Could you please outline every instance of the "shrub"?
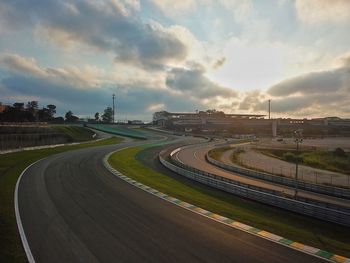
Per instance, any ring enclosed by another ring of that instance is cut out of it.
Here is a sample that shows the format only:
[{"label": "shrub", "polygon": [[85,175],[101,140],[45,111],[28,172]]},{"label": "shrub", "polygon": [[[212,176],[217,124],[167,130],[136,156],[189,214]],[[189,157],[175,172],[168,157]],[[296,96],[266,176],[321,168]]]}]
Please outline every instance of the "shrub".
[{"label": "shrub", "polygon": [[303,158],[300,156],[290,152],[285,153],[283,155],[283,159],[289,162],[303,162]]},{"label": "shrub", "polygon": [[283,159],[290,162],[294,162],[295,158],[295,155],[293,153],[289,152],[283,154]]},{"label": "shrub", "polygon": [[334,152],[334,155],[338,157],[346,157],[346,155],[345,151],[341,148],[336,148]]}]

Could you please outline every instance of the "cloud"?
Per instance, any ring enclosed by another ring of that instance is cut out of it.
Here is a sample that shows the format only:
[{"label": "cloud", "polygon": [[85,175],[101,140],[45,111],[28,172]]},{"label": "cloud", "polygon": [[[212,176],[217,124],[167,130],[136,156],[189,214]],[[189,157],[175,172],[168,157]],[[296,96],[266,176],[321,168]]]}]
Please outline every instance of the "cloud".
[{"label": "cloud", "polygon": [[166,85],[173,90],[181,93],[186,96],[190,96],[196,99],[208,100],[219,97],[222,98],[236,97],[237,93],[233,90],[229,88],[220,85],[212,81],[205,76],[205,69],[200,65],[195,65],[188,69],[184,68],[172,68],[168,73],[166,80]]},{"label": "cloud", "polygon": [[104,73],[103,71],[93,66],[87,65],[83,65],[79,67],[74,66],[70,66],[63,68],[45,68],[39,66],[34,58],[23,57],[17,54],[4,54],[0,56],[0,70],[1,68],[11,75],[22,76],[22,77],[26,76],[33,77],[43,80],[47,80],[53,83],[64,85],[74,86],[77,88],[84,88],[84,89],[98,85],[100,82],[99,77],[102,77]]},{"label": "cloud", "polygon": [[1,56],[0,63],[0,93],[2,98],[11,98],[12,102],[17,101],[38,100],[41,105],[54,104],[58,107],[58,114],[63,114],[67,111],[70,110],[79,115],[91,115],[95,112],[101,112],[106,107],[111,105],[111,94],[116,93],[117,103],[117,112],[118,118],[125,117],[126,113],[130,118],[145,119],[150,119],[150,113],[159,109],[192,111],[196,108],[204,108],[205,104],[190,97],[185,97],[165,87],[157,87],[152,86],[154,80],[141,78],[134,82],[128,81],[116,83],[113,79],[113,75],[109,75],[88,65],[83,65],[79,68],[74,67],[58,68],[47,68],[39,66],[34,59],[22,57],[16,54],[6,54]]},{"label": "cloud", "polygon": [[39,67],[36,62],[34,58],[27,58],[20,56],[17,54],[4,54],[0,56],[0,67],[2,67],[14,72],[25,74],[32,74],[38,76],[45,76],[46,72]]},{"label": "cloud", "polygon": [[108,85],[104,85],[83,90],[70,85],[57,83],[48,79],[43,79],[33,76],[23,76],[13,75],[1,79],[0,84],[0,92],[4,98],[25,99],[32,98],[37,100],[43,105],[51,103],[57,105],[59,115],[71,109],[74,113],[81,115],[91,115],[95,112],[102,112],[106,107],[111,105],[112,99],[111,94],[116,93],[117,116],[118,120],[122,114],[124,119],[126,114],[131,118],[150,119],[150,113],[163,107],[169,110],[176,110],[181,109],[185,111],[192,111],[196,108],[204,107],[202,103],[194,101],[190,98],[183,98],[181,95],[172,93],[167,90],[148,89],[141,86],[118,86],[118,88]]},{"label": "cloud", "polygon": [[197,0],[187,0],[177,1],[175,5],[173,0],[150,0],[153,4],[159,8],[164,13],[171,16],[182,14],[185,12],[193,11],[197,6],[198,4]]},{"label": "cloud", "polygon": [[309,94],[327,94],[334,93],[339,91],[350,92],[350,64],[347,64],[350,57],[343,57],[344,62],[343,66],[338,68],[325,71],[314,72],[306,74],[285,80],[271,87],[268,91],[269,95],[280,97],[298,94],[306,95]]},{"label": "cloud", "polygon": [[267,107],[268,99],[272,99],[272,107],[273,113],[282,116],[297,116],[304,117],[308,116],[313,117],[332,116],[337,115],[343,117],[348,117],[349,111],[348,105],[350,104],[350,73],[349,52],[336,59],[339,67],[323,71],[313,72],[285,80],[278,83],[269,88],[266,93],[261,91],[248,92],[244,96],[238,108],[239,110],[262,111],[266,111]]},{"label": "cloud", "polygon": [[262,93],[259,91],[257,90],[255,91],[246,92],[244,97],[239,104],[238,107],[239,110],[246,110],[244,111],[255,109],[256,109],[258,104],[259,106],[264,97]]},{"label": "cloud", "polygon": [[164,109],[165,109],[165,107],[164,103],[158,103],[156,104],[151,104],[147,107],[147,111],[149,112],[153,112],[158,111]]},{"label": "cloud", "polygon": [[331,22],[337,22],[335,23],[341,22],[350,21],[350,1],[346,0],[295,0],[295,6],[299,19],[303,22],[307,24],[315,24]]},{"label": "cloud", "polygon": [[46,38],[62,46],[72,46],[72,43],[78,43],[87,45],[103,51],[114,52],[116,60],[142,67],[160,67],[168,63],[183,61],[187,55],[187,48],[179,39],[166,28],[155,22],[149,23],[145,23],[138,18],[135,14],[140,7],[138,1],[125,0],[127,1],[115,0],[93,1],[87,0],[68,2],[63,1],[43,0],[28,1],[24,0],[0,2],[0,10],[6,10],[1,19],[9,27],[32,27],[41,29],[38,32],[45,35]]}]

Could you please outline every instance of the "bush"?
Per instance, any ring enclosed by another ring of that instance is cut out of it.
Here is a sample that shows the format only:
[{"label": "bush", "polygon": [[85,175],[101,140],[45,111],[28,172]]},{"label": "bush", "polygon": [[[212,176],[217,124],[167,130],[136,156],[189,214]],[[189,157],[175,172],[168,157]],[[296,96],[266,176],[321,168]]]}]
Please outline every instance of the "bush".
[{"label": "bush", "polygon": [[346,155],[345,151],[341,148],[336,148],[334,152],[334,155],[338,157],[346,157]]},{"label": "bush", "polygon": [[295,155],[292,153],[290,152],[285,153],[283,155],[283,159],[290,162],[294,162],[295,160]]},{"label": "bush", "polygon": [[300,156],[290,152],[285,153],[283,155],[283,159],[289,162],[303,162],[303,158]]}]

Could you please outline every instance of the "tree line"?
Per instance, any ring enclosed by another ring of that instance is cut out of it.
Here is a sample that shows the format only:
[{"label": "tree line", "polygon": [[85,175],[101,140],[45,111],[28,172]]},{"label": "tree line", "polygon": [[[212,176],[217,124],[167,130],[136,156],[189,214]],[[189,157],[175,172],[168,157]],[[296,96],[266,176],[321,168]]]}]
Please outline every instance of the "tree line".
[{"label": "tree line", "polygon": [[[61,116],[55,117],[56,111],[56,106],[52,104],[46,105],[45,107],[39,108],[38,101],[30,101],[26,104],[21,102],[17,102],[12,105],[7,105],[3,111],[4,112],[0,112],[0,122],[50,122],[55,123],[76,122],[80,119],[72,113],[71,109],[65,113],[64,117]],[[96,122],[102,122],[111,123],[113,120],[113,111],[111,107],[107,107],[100,117],[100,113],[96,112],[93,120]]]},{"label": "tree line", "polygon": [[80,119],[70,111],[65,114],[65,118],[61,117],[55,117],[56,111],[56,106],[52,104],[46,105],[46,107],[39,108],[38,101],[30,101],[26,104],[21,102],[17,102],[12,105],[9,105],[5,107],[4,111],[0,113],[0,122],[50,122],[63,123],[64,121],[69,122],[74,122]]}]

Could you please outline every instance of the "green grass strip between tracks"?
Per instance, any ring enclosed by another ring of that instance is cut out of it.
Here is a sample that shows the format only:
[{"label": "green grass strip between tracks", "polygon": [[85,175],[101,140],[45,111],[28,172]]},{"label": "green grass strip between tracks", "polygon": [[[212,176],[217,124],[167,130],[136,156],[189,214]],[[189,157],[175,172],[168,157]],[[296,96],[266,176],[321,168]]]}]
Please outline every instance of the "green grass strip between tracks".
[{"label": "green grass strip between tracks", "polygon": [[136,160],[136,155],[148,148],[142,147],[135,147],[119,151],[111,155],[109,162],[116,169],[123,174],[139,182],[164,193],[207,210],[258,228],[271,232],[289,239],[348,257],[350,256],[350,229],[330,223],[318,220],[247,200],[192,182],[186,179],[178,178],[174,178],[155,171]]}]

